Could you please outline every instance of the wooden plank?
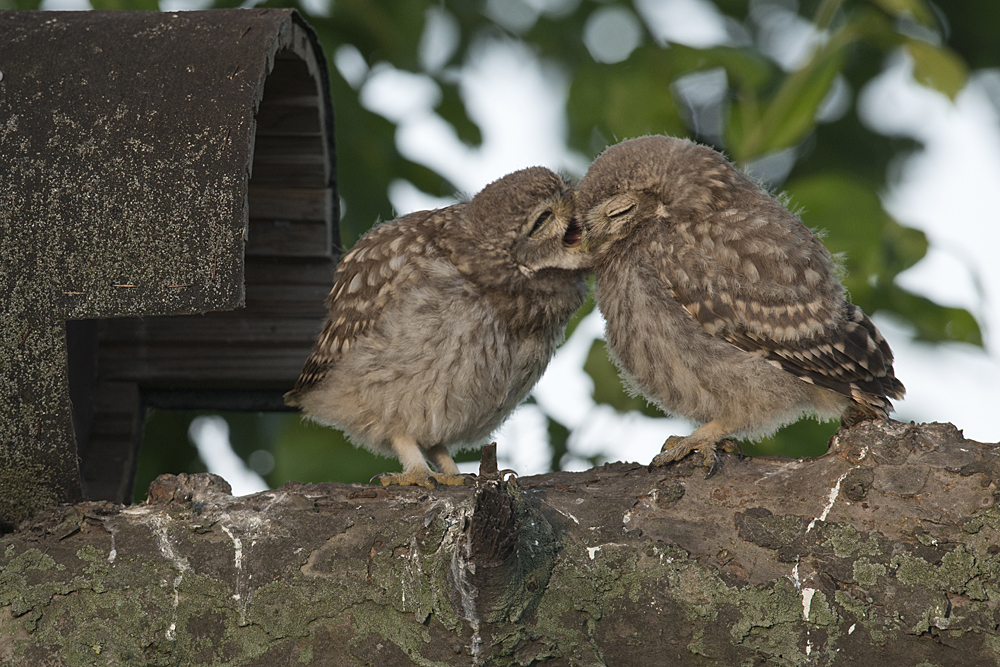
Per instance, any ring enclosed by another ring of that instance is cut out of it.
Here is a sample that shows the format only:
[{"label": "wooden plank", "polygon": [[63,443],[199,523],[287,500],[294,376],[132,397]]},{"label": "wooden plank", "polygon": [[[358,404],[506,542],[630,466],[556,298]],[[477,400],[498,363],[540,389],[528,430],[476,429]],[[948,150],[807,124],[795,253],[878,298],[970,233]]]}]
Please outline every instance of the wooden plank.
[{"label": "wooden plank", "polygon": [[303,163],[281,164],[264,162],[259,164],[255,163],[252,173],[251,183],[254,187],[287,188],[321,188],[325,186],[327,181],[322,163]]},{"label": "wooden plank", "polygon": [[274,104],[264,100],[268,103],[262,103],[256,118],[257,126],[257,137],[266,136],[276,133],[284,133],[296,135],[309,134],[314,135],[321,132],[319,105],[285,104]]},{"label": "wooden plank", "polygon": [[298,168],[307,167],[310,171],[325,167],[325,160],[323,156],[314,154],[304,153],[290,152],[265,152],[259,153],[255,152],[253,166],[254,173],[265,166],[274,167],[294,167]]},{"label": "wooden plank", "polygon": [[218,344],[291,345],[310,346],[321,329],[325,312],[322,317],[305,319],[301,318],[243,318],[221,317],[216,315],[200,316],[149,318],[129,318],[102,322],[100,337],[103,355],[111,345],[141,343],[150,350],[143,355],[156,354],[154,347],[161,345],[198,343],[209,346]]},{"label": "wooden plank", "polygon": [[[262,285],[282,286],[292,294],[296,293],[289,287],[300,286],[320,286],[327,292],[333,287],[333,277],[336,266],[336,262],[326,258],[297,258],[293,259],[278,257],[247,257],[244,277],[247,289],[253,290]],[[310,299],[315,292],[309,291]]]},{"label": "wooden plank", "polygon": [[326,257],[331,254],[331,240],[325,223],[291,222],[279,221],[251,220],[245,252],[248,256]]},{"label": "wooden plank", "polygon": [[298,376],[310,351],[305,348],[251,348],[222,346],[213,350],[213,354],[205,355],[203,346],[182,346],[162,348],[156,358],[141,358],[141,345],[116,347],[115,353],[102,358],[100,372],[102,379],[118,381],[132,380],[143,386],[167,386],[175,388],[212,388],[265,389],[279,387],[291,388]]},{"label": "wooden plank", "polygon": [[275,155],[310,155],[323,157],[325,155],[322,135],[320,133],[287,135],[266,133],[256,135],[254,147],[254,159]]},{"label": "wooden plank", "polygon": [[332,191],[328,188],[271,188],[254,186],[249,189],[248,197],[249,203],[249,217],[251,221],[264,219],[294,221],[318,221],[326,223],[332,216]]},{"label": "wooden plank", "polygon": [[266,80],[263,101],[267,102],[277,98],[293,95],[315,95],[318,85],[309,70],[307,65],[300,57],[289,51],[284,51],[276,54],[273,69]]}]

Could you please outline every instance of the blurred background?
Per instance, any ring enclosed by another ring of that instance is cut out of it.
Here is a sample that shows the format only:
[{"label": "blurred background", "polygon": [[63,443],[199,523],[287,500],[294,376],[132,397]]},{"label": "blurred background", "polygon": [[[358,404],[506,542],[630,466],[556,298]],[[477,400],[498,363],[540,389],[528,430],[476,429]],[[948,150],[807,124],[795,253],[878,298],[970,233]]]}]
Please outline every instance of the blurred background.
[{"label": "blurred background", "polygon": [[[809,228],[824,230],[827,247],[843,256],[850,299],[871,315],[896,352],[896,373],[909,390],[896,415],[902,421],[953,421],[970,438],[993,443],[1000,435],[995,411],[1000,404],[1000,326],[994,302],[1000,292],[1000,268],[996,259],[1000,224],[1000,4],[992,0],[939,4],[922,0],[639,0],[628,2],[581,0],[304,0],[297,2],[167,0],[0,0],[0,9],[141,9],[169,11],[241,6],[295,6],[317,30],[329,60],[335,115],[344,250],[377,220],[453,203],[514,169],[542,164],[577,180],[606,145],[649,133],[687,136],[716,148],[775,192],[783,192]],[[581,470],[608,461],[649,461],[669,434],[688,434],[693,427],[625,394],[603,347],[601,316],[589,300],[570,325],[565,343],[529,399],[496,435],[500,464],[524,475],[556,470]],[[147,418],[135,499],[139,501],[157,474],[211,470],[230,480],[237,496],[296,480],[358,482],[399,465],[354,448],[336,431],[302,421],[295,413],[219,414],[155,411]],[[822,455],[837,425],[806,420],[758,443],[743,443],[748,454]],[[477,471],[479,452],[457,456],[464,471]]]}]

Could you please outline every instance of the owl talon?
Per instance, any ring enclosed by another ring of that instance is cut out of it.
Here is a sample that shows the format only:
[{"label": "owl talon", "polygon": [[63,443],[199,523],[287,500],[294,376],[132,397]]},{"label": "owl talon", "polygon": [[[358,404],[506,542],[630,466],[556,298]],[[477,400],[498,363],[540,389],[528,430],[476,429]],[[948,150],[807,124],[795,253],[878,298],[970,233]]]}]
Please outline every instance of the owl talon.
[{"label": "owl talon", "polygon": [[722,467],[714,444],[688,437],[671,436],[665,442],[659,454],[655,456],[650,464],[650,468],[664,466],[670,463],[680,461],[693,451],[697,450],[702,453],[702,465],[709,470],[706,480],[711,477]]},{"label": "owl talon", "polygon": [[679,461],[697,448],[696,443],[692,442],[685,442],[685,438],[678,436],[670,436],[665,442],[661,449],[661,452],[654,457],[649,465],[652,467],[661,467],[673,462]]},{"label": "owl talon", "polygon": [[706,480],[712,478],[722,467],[722,459],[718,457],[713,446],[713,448],[707,449],[702,463],[708,468],[708,472],[705,477]]},{"label": "owl talon", "polygon": [[728,453],[735,454],[740,462],[748,457],[744,452],[741,445],[738,441],[727,439],[718,442],[717,448]]}]

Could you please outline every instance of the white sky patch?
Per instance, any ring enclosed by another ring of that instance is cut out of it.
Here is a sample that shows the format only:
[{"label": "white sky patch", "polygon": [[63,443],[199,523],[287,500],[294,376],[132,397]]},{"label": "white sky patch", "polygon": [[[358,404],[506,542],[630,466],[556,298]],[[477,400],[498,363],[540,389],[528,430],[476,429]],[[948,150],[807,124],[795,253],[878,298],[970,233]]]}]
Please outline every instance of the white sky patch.
[{"label": "white sky patch", "polygon": [[47,11],[84,11],[91,10],[92,6],[88,0],[42,0],[38,10]]},{"label": "white sky patch", "polygon": [[446,197],[435,197],[424,192],[405,179],[395,179],[389,184],[388,196],[395,212],[400,215],[420,210],[428,210],[445,207],[456,203],[457,199]]},{"label": "white sky patch", "polygon": [[591,13],[585,24],[583,32],[583,40],[594,61],[602,63],[616,63],[626,60],[642,41],[642,28],[638,19],[630,9],[620,6],[610,6],[600,8]]},{"label": "white sky patch", "polygon": [[484,40],[476,45],[460,75],[460,89],[469,117],[481,128],[482,144],[478,147],[468,146],[460,140],[452,127],[428,108],[404,119],[397,130],[397,146],[403,155],[444,175],[461,191],[473,194],[492,181],[519,169],[538,165],[573,174],[582,174],[588,165],[584,159],[569,152],[566,146],[567,123],[564,110],[569,84],[566,74],[551,64],[542,61],[525,44],[516,41]]},{"label": "white sky patch", "polygon": [[953,104],[943,95],[916,84],[912,78],[912,60],[898,53],[888,69],[861,92],[858,105],[866,122],[882,132],[912,136],[924,143],[924,149],[905,162],[899,171],[899,180],[883,198],[887,210],[903,224],[925,231],[934,249],[926,258],[902,275],[900,284],[948,304],[965,306],[978,315],[985,315],[987,342],[991,351],[1000,348],[1000,314],[996,308],[1000,293],[1000,267],[995,258],[1000,239],[1000,116],[988,97],[986,75],[974,78]]},{"label": "white sky patch", "polygon": [[1000,359],[973,345],[956,343],[932,344],[913,341],[911,328],[888,316],[876,315],[873,319],[879,329],[892,344],[895,373],[906,383],[907,393],[904,401],[897,401],[895,418],[904,421],[933,422],[951,422],[964,431],[965,437],[984,442],[996,442],[1000,435],[995,417],[995,406],[1000,404]]},{"label": "white sky patch", "polygon": [[996,443],[1000,434],[992,409],[1000,400],[1000,313],[997,308],[1000,291],[1000,266],[995,256],[1000,246],[1000,114],[990,100],[991,72],[977,72],[953,104],[948,98],[913,81],[912,60],[899,51],[888,62],[887,69],[860,92],[859,110],[865,122],[879,132],[912,136],[922,142],[925,148],[900,164],[896,181],[882,198],[886,209],[901,223],[926,232],[932,248],[926,257],[899,277],[899,285],[947,305],[968,308],[982,324],[986,350],[954,342],[936,345],[912,341],[912,329],[890,316],[878,314],[874,320],[893,346],[896,374],[907,386],[907,397],[897,404],[898,419],[953,422],[971,439]]},{"label": "white sky patch", "polygon": [[705,48],[728,43],[730,39],[725,27],[724,18],[715,5],[707,0],[636,0],[635,5],[657,42],[661,44],[672,42],[698,48]]},{"label": "white sky patch", "polygon": [[513,469],[520,475],[528,475],[549,470],[552,450],[548,440],[547,421],[544,413],[536,405],[526,404],[516,409],[495,435],[498,446],[498,465],[500,469]]},{"label": "white sky patch", "polygon": [[381,62],[373,66],[359,94],[359,102],[367,109],[384,117],[394,123],[399,124],[410,122],[413,117],[431,113],[430,109],[440,102],[442,93],[439,86],[430,76],[400,70],[385,62]]},{"label": "white sky patch", "polygon": [[786,71],[793,71],[803,66],[811,56],[815,48],[823,42],[825,36],[814,28],[811,22],[794,11],[776,4],[761,3],[751,4],[750,17],[759,27],[757,45],[761,52],[768,56]]},{"label": "white sky patch", "polygon": [[242,496],[269,489],[263,478],[247,466],[233,450],[229,440],[229,425],[222,416],[199,416],[192,421],[188,433],[191,440],[196,447],[200,457],[210,472],[220,475],[231,485],[233,496]]}]

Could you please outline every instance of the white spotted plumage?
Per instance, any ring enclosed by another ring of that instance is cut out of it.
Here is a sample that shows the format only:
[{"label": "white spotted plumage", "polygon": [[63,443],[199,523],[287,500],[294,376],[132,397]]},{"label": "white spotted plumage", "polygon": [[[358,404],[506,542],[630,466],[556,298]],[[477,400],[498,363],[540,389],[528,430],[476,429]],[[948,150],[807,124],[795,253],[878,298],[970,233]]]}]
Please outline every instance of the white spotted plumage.
[{"label": "white spotted plumage", "polygon": [[[374,227],[341,259],[327,303],[329,316],[293,390],[285,398],[315,421],[341,428],[353,441],[381,454],[399,456],[405,473],[382,480],[406,484],[461,483],[450,451],[481,444],[525,396],[548,364],[568,320],[584,299],[587,256],[580,247],[580,228],[574,217],[571,189],[548,169],[532,168],[512,174],[488,186],[469,202],[434,211],[417,212]],[[432,460],[440,473],[431,473],[423,456]],[[535,230],[537,219],[546,221]]]},{"label": "white spotted plumage", "polygon": [[679,458],[693,449],[701,449],[708,465],[714,460],[714,443],[729,435],[758,437],[805,415],[840,416],[845,423],[870,418],[887,418],[892,398],[902,398],[905,388],[894,376],[890,347],[865,314],[846,300],[833,259],[819,240],[800,220],[711,149],[680,139],[652,136],[613,145],[592,164],[579,189],[578,203],[597,276],[597,301],[606,319],[609,350],[627,381],[664,410],[704,424],[678,446],[656,457],[659,463]]}]

